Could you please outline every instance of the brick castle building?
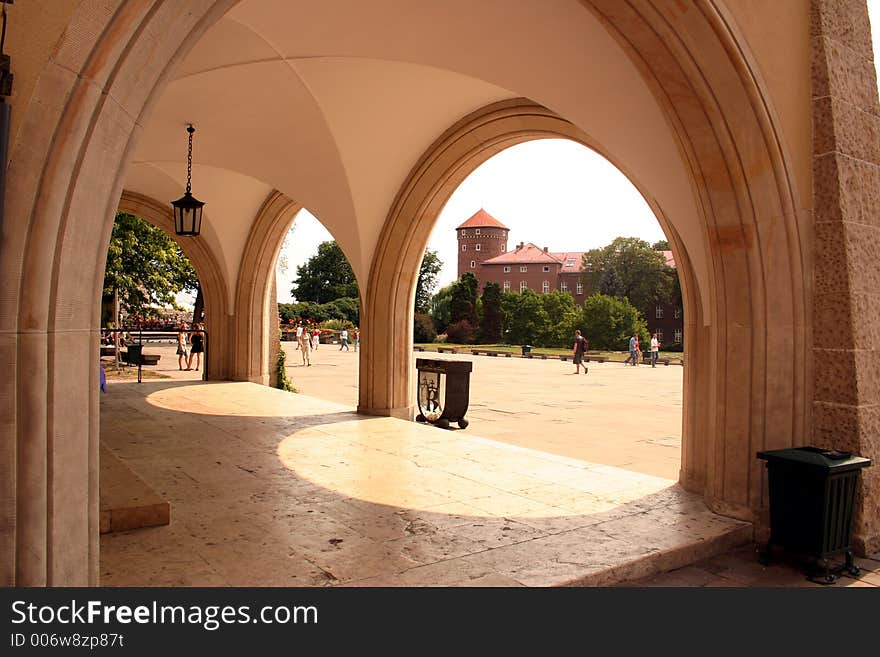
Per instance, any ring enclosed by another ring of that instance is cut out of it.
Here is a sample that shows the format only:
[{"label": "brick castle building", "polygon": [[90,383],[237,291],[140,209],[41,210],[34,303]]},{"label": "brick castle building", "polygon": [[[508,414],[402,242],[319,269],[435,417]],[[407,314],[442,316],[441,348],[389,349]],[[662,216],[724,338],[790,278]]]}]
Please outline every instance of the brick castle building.
[{"label": "brick castle building", "polygon": [[[485,210],[481,209],[456,228],[458,243],[458,277],[467,272],[474,274],[478,281],[480,291],[488,283],[497,283],[503,292],[522,292],[528,288],[541,295],[555,290],[570,293],[579,306],[598,287],[598,273],[585,269],[583,261],[584,252],[550,252],[548,248],[521,242],[512,251],[507,251],[508,228]],[[680,305],[660,304],[645,318],[651,333],[658,332],[661,343],[682,342],[683,328],[683,314]],[[671,251],[662,251],[667,264],[674,268],[675,264]]]}]

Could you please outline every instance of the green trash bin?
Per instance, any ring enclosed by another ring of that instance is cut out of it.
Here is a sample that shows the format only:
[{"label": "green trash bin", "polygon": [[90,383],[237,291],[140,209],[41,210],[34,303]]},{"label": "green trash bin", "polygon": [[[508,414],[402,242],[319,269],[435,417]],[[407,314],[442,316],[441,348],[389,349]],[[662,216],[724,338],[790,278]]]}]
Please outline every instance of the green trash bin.
[{"label": "green trash bin", "polygon": [[142,351],[143,345],[139,344],[137,345],[128,345],[126,353],[125,358],[128,363],[132,365],[140,365],[142,358]]},{"label": "green trash bin", "polygon": [[[822,566],[822,573],[810,572],[820,583],[833,583],[843,569],[857,576],[859,569],[854,563],[850,543],[855,498],[861,469],[871,465],[870,459],[844,452],[808,446],[802,447],[758,452],[757,457],[765,461],[768,468],[771,533],[763,558],[765,562],[769,561],[773,547],[778,546],[790,552],[812,557]],[[845,556],[845,567],[832,574],[830,558],[841,554]]]}]

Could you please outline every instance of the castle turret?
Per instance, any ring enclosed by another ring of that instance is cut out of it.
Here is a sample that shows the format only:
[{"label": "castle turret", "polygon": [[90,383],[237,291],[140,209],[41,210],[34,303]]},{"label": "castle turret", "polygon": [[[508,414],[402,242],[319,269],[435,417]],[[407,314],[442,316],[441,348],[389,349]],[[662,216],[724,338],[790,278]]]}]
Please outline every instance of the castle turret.
[{"label": "castle turret", "polygon": [[498,256],[506,252],[509,229],[484,210],[480,210],[456,228],[458,243],[458,277],[467,272],[473,273],[480,281],[480,266],[484,261]]}]

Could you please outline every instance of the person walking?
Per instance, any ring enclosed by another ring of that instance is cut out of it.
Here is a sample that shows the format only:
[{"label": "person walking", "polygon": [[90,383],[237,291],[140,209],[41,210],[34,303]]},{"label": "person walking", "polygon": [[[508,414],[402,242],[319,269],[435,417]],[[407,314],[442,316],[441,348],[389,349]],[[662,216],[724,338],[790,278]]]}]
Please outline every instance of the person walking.
[{"label": "person walking", "polygon": [[177,348],[176,352],[178,356],[179,370],[183,371],[186,364],[188,370],[188,354],[187,350],[188,342],[187,324],[185,322],[181,321],[178,326],[177,341]]},{"label": "person walking", "polygon": [[340,339],[340,352],[343,348],[347,351],[349,350],[348,341],[348,331],[345,327],[341,332]]},{"label": "person walking", "polygon": [[303,366],[311,366],[310,358],[311,346],[310,332],[307,329],[298,340],[299,347],[301,351],[303,363]]},{"label": "person walking", "polygon": [[[582,336],[580,330],[575,330],[575,340],[573,348],[573,362],[576,368],[574,373],[579,374],[583,359],[584,354],[587,348],[587,340]],[[585,364],[583,366],[584,374],[586,374],[588,370]]]},{"label": "person walking", "polygon": [[655,332],[652,337],[651,342],[651,356],[652,368],[656,368],[656,363],[658,360],[660,343],[658,338],[658,334]]},{"label": "person walking", "polygon": [[353,341],[354,351],[356,352],[358,351],[360,334],[357,326],[353,330]]},{"label": "person walking", "polygon": [[627,365],[631,360],[634,367],[636,364],[636,358],[637,338],[635,334],[629,339],[629,355],[625,361],[624,360],[624,365]]},{"label": "person walking", "polygon": [[[192,325],[193,331],[190,336],[191,348],[189,357],[187,370],[192,370],[199,371],[201,363],[201,355],[204,351],[204,335],[201,323],[195,323]],[[192,369],[192,363],[194,355],[196,358],[196,367]]]},{"label": "person walking", "polygon": [[635,358],[634,365],[637,366],[639,365],[642,357],[642,351],[640,347],[639,341],[639,337],[637,335],[635,339],[636,340],[635,345]]},{"label": "person walking", "polygon": [[301,321],[298,321],[296,327],[296,335],[297,349],[301,349],[302,345],[304,329],[303,325]]},{"label": "person walking", "polygon": [[312,335],[312,350],[317,350],[320,342],[320,337],[321,331],[319,327],[315,325]]}]

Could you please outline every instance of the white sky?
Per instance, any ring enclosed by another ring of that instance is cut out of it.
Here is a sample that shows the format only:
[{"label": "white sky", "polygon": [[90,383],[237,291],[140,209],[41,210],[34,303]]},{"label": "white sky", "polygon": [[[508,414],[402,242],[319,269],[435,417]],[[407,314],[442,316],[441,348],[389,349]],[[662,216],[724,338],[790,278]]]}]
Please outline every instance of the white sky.
[{"label": "white sky", "polygon": [[[453,194],[441,213],[430,238],[429,247],[436,251],[445,265],[438,279],[438,289],[457,278],[457,245],[455,228],[482,207],[510,228],[508,250],[521,241],[532,242],[551,251],[580,251],[605,245],[618,236],[636,236],[651,243],[665,238],[653,214],[639,193],[617,169],[597,154],[574,142],[553,139],[532,141],[512,147],[493,157],[472,173]],[[286,255],[287,271],[278,271],[278,301],[291,302],[290,290],[297,267],[316,254],[318,244],[333,238],[308,211],[302,211],[296,218],[293,229],[282,250],[282,261]],[[880,0],[867,0],[872,26],[880,25]],[[880,26],[873,33],[874,53],[880,53]],[[880,57],[874,59],[880,79]]]}]

